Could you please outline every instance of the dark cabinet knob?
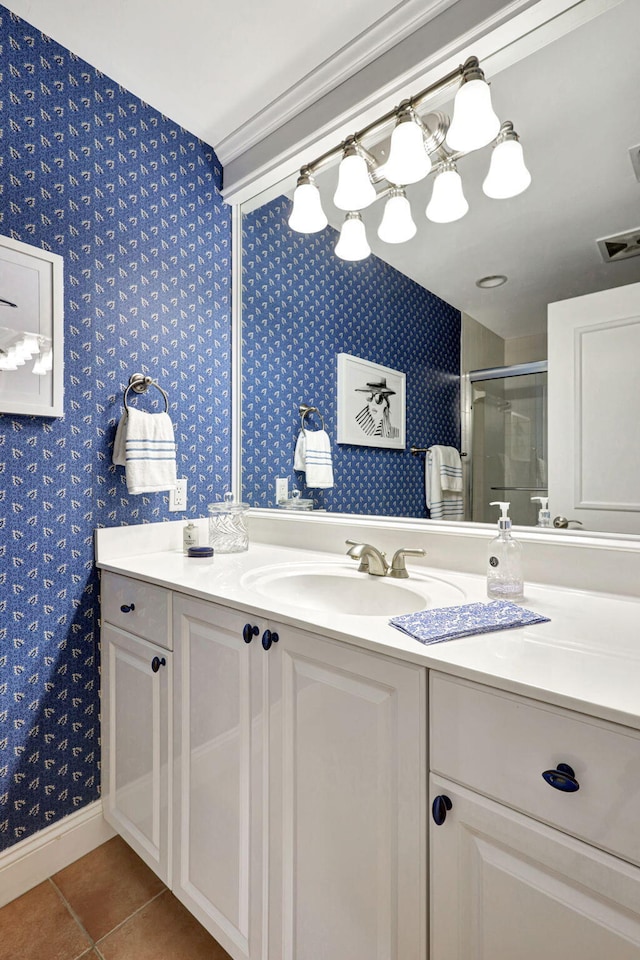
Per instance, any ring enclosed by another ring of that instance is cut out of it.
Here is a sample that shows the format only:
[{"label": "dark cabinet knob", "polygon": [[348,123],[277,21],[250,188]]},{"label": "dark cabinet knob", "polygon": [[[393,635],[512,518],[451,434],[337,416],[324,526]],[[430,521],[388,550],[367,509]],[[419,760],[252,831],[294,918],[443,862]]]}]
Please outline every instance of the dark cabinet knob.
[{"label": "dark cabinet knob", "polygon": [[262,638],[262,645],[265,651],[268,651],[273,643],[277,643],[279,640],[279,634],[276,632],[268,629],[264,631]]},{"label": "dark cabinet knob", "polygon": [[136,606],[132,603],[128,605],[125,604],[121,605],[120,609],[122,613],[126,614],[134,611]]},{"label": "dark cabinet knob", "polygon": [[439,795],[434,798],[432,806],[432,813],[433,819],[438,826],[444,824],[447,814],[452,808],[452,802],[448,796],[444,795]]},{"label": "dark cabinet knob", "polygon": [[258,635],[259,631],[258,626],[246,623],[243,628],[242,635],[245,643],[248,644],[252,641],[253,637]]},{"label": "dark cabinet knob", "polygon": [[563,792],[576,792],[581,788],[575,776],[573,768],[567,764],[560,762],[554,770],[547,770],[542,773],[543,779],[552,787]]},{"label": "dark cabinet knob", "polygon": [[160,658],[156,656],[152,659],[151,668],[154,673],[158,672],[161,666],[166,666],[166,660],[164,657]]}]

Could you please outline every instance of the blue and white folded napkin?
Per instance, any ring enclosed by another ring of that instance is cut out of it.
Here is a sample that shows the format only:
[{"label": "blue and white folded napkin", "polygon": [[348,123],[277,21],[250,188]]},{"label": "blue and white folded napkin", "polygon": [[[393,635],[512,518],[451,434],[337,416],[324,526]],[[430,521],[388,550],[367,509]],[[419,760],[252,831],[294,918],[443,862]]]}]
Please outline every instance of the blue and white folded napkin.
[{"label": "blue and white folded napkin", "polygon": [[114,444],[112,460],[114,464],[124,466],[128,493],[137,494],[175,489],[176,485],[176,447],[172,422],[167,412],[152,414],[129,408],[122,416],[117,428]]},{"label": "blue and white folded napkin", "polygon": [[331,449],[329,437],[325,430],[317,430],[313,431],[302,429],[299,434],[297,439],[294,457],[294,469],[304,471],[306,475],[306,485],[311,488],[326,489],[332,488],[334,484]]},{"label": "blue and white folded napkin", "polygon": [[425,610],[392,618],[388,623],[426,645],[462,637],[550,621],[548,617],[542,616],[508,601],[495,600],[487,603],[479,602],[463,605]]}]

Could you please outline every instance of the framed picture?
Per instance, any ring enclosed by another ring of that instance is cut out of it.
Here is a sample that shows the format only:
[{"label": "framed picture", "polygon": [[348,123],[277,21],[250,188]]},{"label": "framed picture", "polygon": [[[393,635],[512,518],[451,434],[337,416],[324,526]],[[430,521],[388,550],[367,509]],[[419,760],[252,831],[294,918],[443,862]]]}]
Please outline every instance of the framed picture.
[{"label": "framed picture", "polygon": [[21,414],[56,417],[63,415],[63,259],[60,255],[5,237],[0,237],[0,413]]},{"label": "framed picture", "polygon": [[337,382],[338,386],[337,402],[338,424],[337,442],[383,448],[404,449],[406,445],[406,374],[385,366],[346,354],[338,354]]}]

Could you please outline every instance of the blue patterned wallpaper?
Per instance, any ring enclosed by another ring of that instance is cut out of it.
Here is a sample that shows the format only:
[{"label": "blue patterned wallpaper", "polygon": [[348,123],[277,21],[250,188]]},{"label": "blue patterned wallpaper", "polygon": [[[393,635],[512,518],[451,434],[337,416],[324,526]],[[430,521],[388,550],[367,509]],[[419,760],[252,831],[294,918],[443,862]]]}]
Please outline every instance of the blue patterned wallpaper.
[{"label": "blue patterned wallpaper", "polygon": [[[297,488],[331,511],[421,517],[427,516],[424,499],[424,459],[410,456],[409,447],[439,443],[459,447],[460,441],[460,312],[373,255],[359,263],[346,263],[333,254],[338,232],[329,227],[317,234],[303,235],[291,231],[287,224],[291,203],[281,196],[243,219],[243,496],[252,506],[274,506],[275,477],[289,477],[291,489]],[[342,351],[407,373],[407,449],[403,451],[336,444],[336,356]],[[293,454],[299,426],[298,407],[300,401],[319,407],[332,441],[335,485],[331,491],[306,490],[303,474],[293,472]]]},{"label": "blue patterned wallpaper", "polygon": [[[207,503],[222,496],[230,480],[230,213],[219,197],[222,170],[212,149],[0,6],[0,38],[3,62],[0,86],[0,233],[62,254],[65,262],[65,415],[62,420],[0,415],[0,846],[6,847],[97,798],[99,786],[98,582],[93,569],[93,528],[181,517],[168,512],[168,494],[128,496],[122,468],[111,465],[111,449],[124,388],[132,371],[153,375],[169,393],[178,449],[178,474],[189,478],[189,516],[205,516]],[[136,405],[149,410],[162,408],[161,394],[153,390]]]}]

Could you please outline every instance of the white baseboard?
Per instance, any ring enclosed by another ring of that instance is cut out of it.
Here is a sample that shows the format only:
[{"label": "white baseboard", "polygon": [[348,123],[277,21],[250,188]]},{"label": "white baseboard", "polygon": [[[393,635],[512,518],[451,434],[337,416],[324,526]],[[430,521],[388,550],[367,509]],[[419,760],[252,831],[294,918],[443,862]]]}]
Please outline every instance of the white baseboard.
[{"label": "white baseboard", "polygon": [[26,892],[38,884],[114,836],[114,831],[103,818],[101,801],[96,801],[12,846],[0,854],[0,907]]}]

